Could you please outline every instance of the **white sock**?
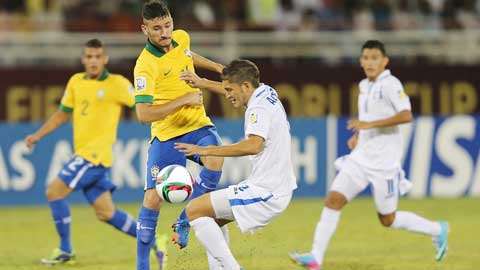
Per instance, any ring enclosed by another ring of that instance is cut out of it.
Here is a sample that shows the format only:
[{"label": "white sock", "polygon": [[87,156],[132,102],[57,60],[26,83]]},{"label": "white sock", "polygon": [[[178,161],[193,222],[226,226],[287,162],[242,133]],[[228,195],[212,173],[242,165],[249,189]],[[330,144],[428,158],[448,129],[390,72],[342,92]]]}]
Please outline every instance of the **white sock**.
[{"label": "white sock", "polygon": [[394,221],[391,226],[392,228],[399,229],[407,230],[407,231],[425,234],[433,236],[438,236],[441,232],[441,225],[437,222],[433,222],[415,214],[411,212],[403,211],[396,212]]},{"label": "white sock", "polygon": [[194,231],[196,236],[199,241],[214,258],[220,262],[224,270],[237,270],[241,268],[238,263],[233,256],[220,228],[214,220],[213,218],[207,217],[201,217],[189,222]]},{"label": "white sock", "polygon": [[[207,251],[207,256],[208,260],[209,270],[223,270],[223,267],[221,263],[217,260]],[[227,225],[223,225],[225,226],[220,227],[221,230],[224,238],[228,246],[229,244],[229,233]]]},{"label": "white sock", "polygon": [[317,261],[320,266],[323,262],[323,259],[330,240],[335,232],[340,216],[341,211],[331,209],[327,207],[324,207],[321,216],[320,220],[317,224],[314,237],[314,240],[311,253],[313,254]]}]

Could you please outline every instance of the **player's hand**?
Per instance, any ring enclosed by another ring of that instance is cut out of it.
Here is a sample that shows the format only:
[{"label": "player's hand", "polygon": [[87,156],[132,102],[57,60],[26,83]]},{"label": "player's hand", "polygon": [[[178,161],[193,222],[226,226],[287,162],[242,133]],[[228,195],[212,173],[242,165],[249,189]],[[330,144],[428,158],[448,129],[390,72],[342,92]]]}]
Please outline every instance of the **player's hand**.
[{"label": "player's hand", "polygon": [[33,149],[35,145],[40,139],[34,134],[29,134],[24,140],[25,143],[27,147],[31,150]]},{"label": "player's hand", "polygon": [[181,143],[175,143],[175,144],[174,148],[183,153],[187,156],[197,155],[204,156],[207,154],[206,151],[205,147],[203,147],[191,144]]},{"label": "player's hand", "polygon": [[186,94],[183,96],[182,97],[184,100],[185,105],[202,105],[203,103],[203,96],[201,91],[196,91],[194,92],[190,92]]},{"label": "player's hand", "polygon": [[356,147],[358,140],[358,134],[356,133],[348,140],[347,144],[350,150],[352,150]]},{"label": "player's hand", "polygon": [[354,130],[356,132],[363,129],[369,129],[373,127],[371,123],[369,122],[362,121],[358,120],[351,120],[347,122],[349,123],[348,124],[347,128],[350,130]]},{"label": "player's hand", "polygon": [[203,83],[202,85],[203,80],[198,75],[191,71],[187,70],[187,71],[182,72],[179,77],[180,79],[185,81],[190,87],[195,88],[204,88]]}]

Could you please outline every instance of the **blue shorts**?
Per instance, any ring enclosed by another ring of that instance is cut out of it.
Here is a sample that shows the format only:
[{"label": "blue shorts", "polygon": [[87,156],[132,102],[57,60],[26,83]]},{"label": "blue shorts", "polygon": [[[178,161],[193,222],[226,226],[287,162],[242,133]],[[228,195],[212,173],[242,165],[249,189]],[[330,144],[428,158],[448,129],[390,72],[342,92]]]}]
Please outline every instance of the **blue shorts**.
[{"label": "blue shorts", "polygon": [[101,165],[96,166],[83,158],[79,156],[74,156],[67,162],[64,165],[58,176],[64,182],[73,190],[82,190],[89,203],[93,204],[100,195],[107,191],[113,192],[116,187],[111,181],[111,172],[109,167],[105,167]]},{"label": "blue shorts", "polygon": [[[169,165],[177,164],[178,165],[186,166],[186,156],[174,148],[174,144],[178,142],[199,145],[199,146],[218,145],[222,145],[221,140],[215,127],[211,126],[206,126],[201,128],[171,139],[165,141],[161,141],[156,138],[153,140],[149,148],[147,164],[147,176],[145,186],[145,190],[155,188],[155,182],[157,175],[161,169]],[[187,158],[203,166],[200,159],[200,156],[196,155],[194,156],[190,156]]]}]

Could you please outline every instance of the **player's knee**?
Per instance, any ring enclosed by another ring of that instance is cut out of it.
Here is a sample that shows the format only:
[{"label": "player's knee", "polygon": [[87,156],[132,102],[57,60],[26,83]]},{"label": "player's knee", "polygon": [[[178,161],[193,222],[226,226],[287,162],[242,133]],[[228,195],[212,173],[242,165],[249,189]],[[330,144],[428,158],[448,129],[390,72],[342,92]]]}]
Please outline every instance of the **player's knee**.
[{"label": "player's knee", "polygon": [[219,171],[222,170],[224,159],[223,157],[219,157],[210,156],[206,157],[204,164],[207,169],[215,171]]},{"label": "player's knee", "polygon": [[155,189],[148,189],[145,193],[144,195],[143,206],[147,207],[147,208],[155,210],[159,210],[161,207],[162,201]]},{"label": "player's knee", "polygon": [[381,224],[386,227],[390,227],[393,223],[395,219],[395,213],[391,213],[386,215],[378,214],[379,218]]},{"label": "player's knee", "polygon": [[57,191],[52,185],[48,186],[45,192],[45,195],[48,201],[57,200],[55,199],[60,199],[59,197],[59,193]]},{"label": "player's knee", "polygon": [[343,207],[347,202],[347,201],[346,197],[342,194],[334,191],[329,193],[325,200],[325,206],[326,206],[331,209],[338,210],[342,209]]},{"label": "player's knee", "polygon": [[187,216],[190,222],[200,217],[205,216],[210,216],[206,214],[205,213],[205,207],[204,209],[205,200],[204,202],[205,196],[201,196],[190,201],[185,208]]},{"label": "player's knee", "polygon": [[95,213],[98,220],[104,222],[106,222],[112,219],[113,215],[113,213],[108,212],[110,211],[105,211],[97,210]]},{"label": "player's knee", "polygon": [[196,204],[195,199],[194,199],[190,201],[185,208],[186,214],[189,220],[192,221],[197,218],[198,218],[197,214],[198,210],[198,208]]}]

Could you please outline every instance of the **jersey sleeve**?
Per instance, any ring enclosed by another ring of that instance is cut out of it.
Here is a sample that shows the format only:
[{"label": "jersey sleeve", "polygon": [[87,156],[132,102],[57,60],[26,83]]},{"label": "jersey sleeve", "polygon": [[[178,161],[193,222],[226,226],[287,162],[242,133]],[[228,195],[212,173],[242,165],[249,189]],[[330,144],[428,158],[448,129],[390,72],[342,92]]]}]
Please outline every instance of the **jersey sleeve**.
[{"label": "jersey sleeve", "polygon": [[398,112],[406,110],[411,110],[411,105],[410,100],[408,96],[405,92],[403,87],[400,81],[396,80],[392,80],[389,85],[387,92],[388,97],[396,112]]},{"label": "jersey sleeve", "polygon": [[267,139],[271,121],[269,112],[265,108],[259,107],[254,107],[247,110],[245,116],[245,133],[248,137],[248,135],[256,135],[261,137]]},{"label": "jersey sleeve", "polygon": [[134,93],[135,99],[135,103],[153,103],[153,101],[155,86],[156,74],[158,74],[151,66],[144,63],[140,63],[141,59],[138,59],[134,71],[134,84],[135,88]]},{"label": "jersey sleeve", "polygon": [[119,103],[131,108],[133,108],[135,104],[134,92],[134,88],[131,83],[128,79],[120,75],[119,80],[119,89],[117,97]]},{"label": "jersey sleeve", "polygon": [[67,112],[73,112],[75,102],[74,98],[73,87],[75,83],[75,78],[73,75],[69,80],[60,103],[60,110]]}]

